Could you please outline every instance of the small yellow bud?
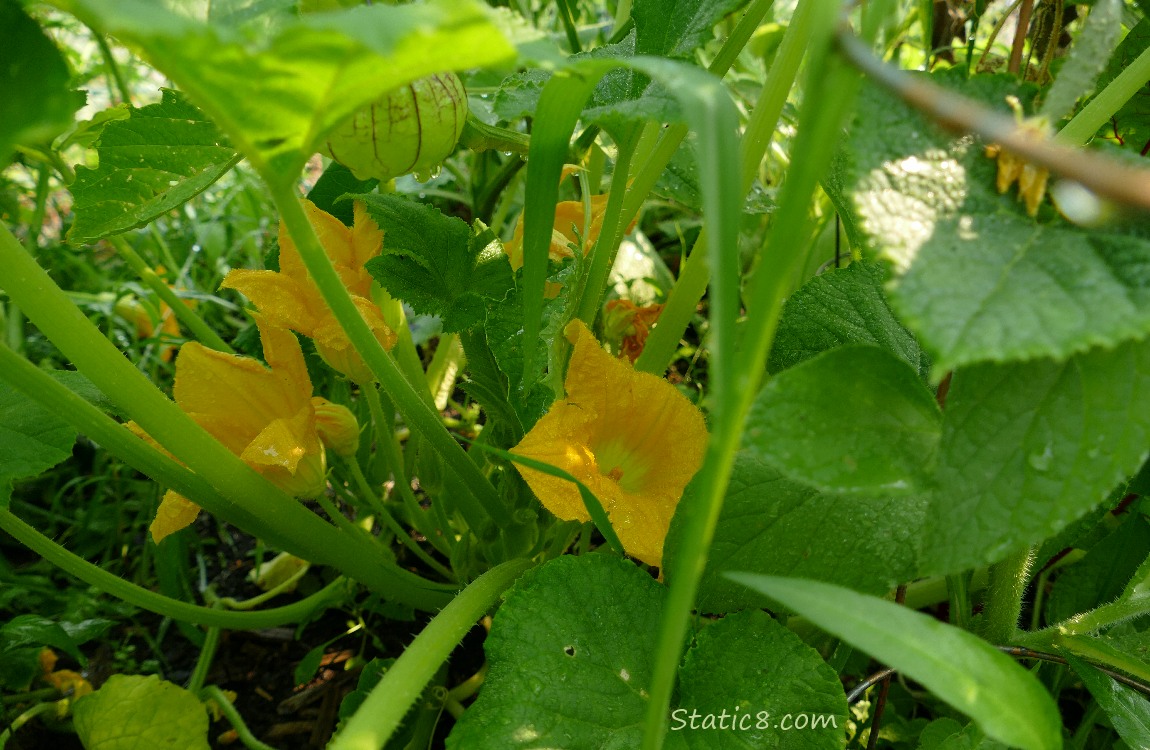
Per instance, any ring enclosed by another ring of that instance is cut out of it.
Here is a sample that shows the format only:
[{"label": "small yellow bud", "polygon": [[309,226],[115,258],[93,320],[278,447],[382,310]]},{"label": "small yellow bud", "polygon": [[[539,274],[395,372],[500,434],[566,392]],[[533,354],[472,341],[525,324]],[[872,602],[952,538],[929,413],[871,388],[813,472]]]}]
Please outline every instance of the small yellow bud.
[{"label": "small yellow bud", "polygon": [[324,445],[342,457],[348,457],[355,454],[359,445],[360,428],[354,415],[347,407],[334,403],[322,397],[313,397],[312,401],[316,415],[316,429]]}]

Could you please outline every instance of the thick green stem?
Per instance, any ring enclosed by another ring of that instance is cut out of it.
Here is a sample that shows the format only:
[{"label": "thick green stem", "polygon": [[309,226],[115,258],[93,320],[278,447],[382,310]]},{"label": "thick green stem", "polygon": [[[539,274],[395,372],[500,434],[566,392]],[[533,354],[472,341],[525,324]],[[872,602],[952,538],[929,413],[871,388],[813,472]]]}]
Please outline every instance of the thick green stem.
[{"label": "thick green stem", "polygon": [[217,626],[208,627],[205,639],[192,674],[186,687],[190,692],[197,693],[203,688],[220,642],[221,629]]},{"label": "thick green stem", "polygon": [[203,344],[215,350],[234,354],[234,350],[189,307],[188,307],[121,235],[109,238],[117,252],[129,265],[145,285],[161,298],[180,322]]},{"label": "thick green stem", "polygon": [[418,698],[426,685],[469,629],[488,611],[500,594],[531,566],[531,561],[513,560],[502,564],[481,575],[444,608],[408,646],[371,692],[330,745],[331,750],[377,750],[386,744],[411,706]]},{"label": "thick green stem", "polygon": [[1011,642],[1017,629],[1021,612],[1022,598],[1029,580],[1030,569],[1033,562],[1034,551],[1030,547],[1013,554],[991,567],[990,579],[982,614],[981,635],[995,645],[1005,645]]},{"label": "thick green stem", "polygon": [[[791,19],[771,66],[741,143],[741,172],[743,193],[751,188],[760,164],[777,128],[780,117],[811,38],[813,13],[812,9],[819,0],[802,0]],[[705,227],[698,236],[661,313],[635,365],[638,370],[659,374],[666,370],[676,352],[680,338],[688,326],[709,283],[710,277],[706,248],[708,234]]]},{"label": "thick green stem", "polygon": [[167,597],[131,583],[110,573],[66,550],[5,509],[0,509],[0,528],[48,561],[87,584],[142,609],[167,617],[195,624],[234,630],[252,630],[276,627],[301,622],[318,610],[339,604],[346,598],[346,580],[339,579],[318,592],[293,604],[261,611],[238,612],[195,605]]},{"label": "thick green stem", "polygon": [[[859,83],[858,75],[829,53],[830,36],[838,9],[836,3],[821,0],[812,4],[811,63],[794,152],[808,154],[808,158],[792,167],[772,227],[767,252],[749,286],[748,297],[756,302],[743,330],[741,351],[719,353],[716,358],[733,357],[727,378],[715,371],[722,391],[716,394],[715,425],[702,471],[696,479],[695,508],[686,517],[676,576],[671,580],[659,634],[643,742],[643,750],[660,750],[667,729],[668,709],[698,587],[703,574],[741,436],[743,423],[755,396],[781,312],[783,300],[806,256],[811,235],[809,208],[820,179],[829,163]],[[724,288],[728,281],[719,277],[713,307],[723,311],[718,294],[738,293]],[[717,265],[725,257],[721,246],[708,254]],[[730,269],[720,267],[716,273],[727,275]]]},{"label": "thick green stem", "polygon": [[398,540],[428,566],[448,580],[454,580],[455,576],[445,567],[428,554],[394,518],[371,487],[353,455],[349,460],[348,464],[359,491],[370,504],[374,511],[387,528],[391,530]]},{"label": "thick green stem", "polygon": [[[254,471],[168,399],[109,342],[23,249],[5,226],[0,228],[0,284],[32,320],[89,379],[140,426],[199,477],[193,483],[199,490],[210,484],[210,492],[193,492],[188,497],[210,500],[230,520],[240,520],[245,530],[312,562],[331,565],[385,596],[434,612],[448,600],[450,594],[411,573],[384,565],[372,548],[325,523],[291,497]],[[0,359],[13,364],[0,370],[4,377],[41,402],[73,404],[69,409],[56,411],[66,420],[81,420],[110,437],[111,443],[100,440],[107,447],[136,439],[110,420],[48,376],[7,350],[0,352]],[[178,491],[189,482],[186,477],[168,485]],[[149,455],[140,451],[129,451],[129,455]],[[159,459],[149,459],[152,465],[163,464]],[[165,480],[175,472],[165,469]]]},{"label": "thick green stem", "polygon": [[1088,142],[1109,119],[1123,107],[1150,79],[1150,48],[1147,48],[1100,92],[1055,136],[1055,140],[1071,145],[1080,146]]},{"label": "thick green stem", "polygon": [[111,82],[115,84],[114,89],[118,92],[123,103],[132,106],[131,92],[123,76],[122,72],[104,35],[92,29],[93,36],[100,50]]},{"label": "thick green stem", "polygon": [[221,689],[214,685],[205,687],[198,692],[202,700],[209,700],[215,703],[223,715],[233,727],[241,743],[249,750],[276,750],[257,739],[248,727],[235,707]]},{"label": "thick green stem", "polygon": [[270,182],[273,197],[284,223],[309,273],[335,317],[409,425],[421,435],[441,457],[447,467],[457,475],[466,491],[452,500],[471,526],[477,529],[491,523],[501,527],[514,525],[511,514],[488,479],[470,459],[444,426],[441,418],[407,380],[390,354],[383,348],[355,306],[315,233],[292,187]]},{"label": "thick green stem", "polygon": [[[622,229],[626,226],[622,221],[622,211],[628,172],[636,139],[632,137],[618,144],[618,154],[603,222],[598,240],[592,249],[589,269],[576,308],[576,316],[590,328],[594,323],[623,234]],[[585,218],[590,221],[590,212],[585,212]]]}]

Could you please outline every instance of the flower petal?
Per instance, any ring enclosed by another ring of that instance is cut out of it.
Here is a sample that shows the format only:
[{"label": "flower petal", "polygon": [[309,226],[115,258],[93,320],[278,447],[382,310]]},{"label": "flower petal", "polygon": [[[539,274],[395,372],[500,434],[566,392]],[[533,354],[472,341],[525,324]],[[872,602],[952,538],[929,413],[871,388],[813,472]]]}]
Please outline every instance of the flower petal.
[{"label": "flower petal", "polygon": [[169,490],[162,499],[155,518],[150,526],[150,532],[155,542],[159,543],[165,537],[190,525],[195,521],[200,511],[200,507],[176,492]]},{"label": "flower petal", "polygon": [[[512,451],[563,468],[584,483],[598,496],[627,552],[649,564],[660,565],[663,541],[683,490],[702,463],[708,435],[700,411],[668,382],[647,373],[635,372],[629,364],[606,353],[581,321],[574,321],[564,332],[575,345],[565,383],[568,396],[557,402]],[[519,466],[522,475],[545,506],[562,519],[587,520],[577,489],[571,484]]]}]

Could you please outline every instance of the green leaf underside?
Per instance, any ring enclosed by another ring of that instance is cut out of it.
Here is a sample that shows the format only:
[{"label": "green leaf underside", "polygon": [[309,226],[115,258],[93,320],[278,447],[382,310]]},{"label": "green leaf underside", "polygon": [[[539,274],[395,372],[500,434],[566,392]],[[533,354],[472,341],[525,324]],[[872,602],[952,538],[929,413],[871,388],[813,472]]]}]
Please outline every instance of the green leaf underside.
[{"label": "green leaf underside", "polygon": [[104,127],[98,142],[99,165],[96,169],[79,168],[72,188],[76,218],[68,234],[69,242],[83,244],[145,225],[197,195],[225,174],[239,160],[236,153],[212,122],[178,92],[164,89],[161,102],[129,111],[129,118],[110,121]]},{"label": "green leaf underside", "polygon": [[99,690],[78,700],[74,707],[74,722],[76,731],[86,750],[153,750],[161,747],[173,750],[207,750],[208,716],[203,704],[191,693],[154,675],[145,677],[138,676],[113,675]]},{"label": "green leaf underside", "polygon": [[[726,571],[737,570],[815,579],[878,595],[886,593],[899,583],[914,578],[918,567],[919,535],[925,522],[926,497],[906,496],[890,499],[825,494],[782,476],[751,447],[745,447],[737,456],[700,588],[697,606],[702,612],[723,613],[750,607],[767,607],[764,596],[724,577]],[[676,513],[666,539],[664,557],[668,581],[677,574],[677,554],[685,516]],[[691,507],[685,500],[679,507]]]},{"label": "green leaf underside", "polygon": [[[512,748],[633,748],[640,742],[653,659],[651,634],[657,630],[666,590],[630,562],[598,554],[581,557],[563,556],[523,575],[497,614],[486,647],[490,671],[479,698],[452,730],[447,748],[495,747]],[[679,714],[673,709],[667,748],[716,749],[756,747],[843,748],[846,708],[842,688],[833,671],[795,635],[761,612],[746,612],[704,628],[683,660]],[[838,725],[785,734],[776,726],[786,713],[823,716],[822,721]],[[768,728],[718,729],[722,711],[730,717],[767,711]],[[690,729],[691,711],[696,711],[695,729]],[[676,715],[686,724],[676,729]]]},{"label": "green leaf underside", "polygon": [[320,178],[308,193],[307,197],[318,208],[339,218],[345,225],[352,226],[354,219],[353,200],[339,200],[347,195],[371,191],[378,183],[377,179],[360,180],[353,175],[350,169],[337,162],[333,161],[328,164]]},{"label": "green leaf underside", "polygon": [[355,197],[364,201],[369,214],[385,232],[382,254],[367,263],[366,268],[392,295],[409,303],[418,312],[442,317],[444,333],[456,332],[484,322],[486,301],[502,299],[514,285],[510,265],[499,243],[489,231],[475,233],[460,219],[444,215],[437,209],[422,203],[390,195],[368,194]]},{"label": "green leaf underside", "polygon": [[0,506],[8,506],[12,480],[36,476],[70,457],[77,434],[76,430],[54,413],[0,380]]},{"label": "green leaf underside", "polygon": [[1026,750],[1052,750],[1062,747],[1060,714],[1051,697],[1035,676],[975,635],[899,605],[827,584],[804,580],[735,573],[730,577],[757,590],[812,621],[818,627],[860,649],[922,685],[939,698],[971,718],[990,737]]},{"label": "green leaf underside", "polygon": [[1116,484],[1139,469],[1150,443],[1150,344],[1135,341],[1110,351],[1094,350],[1061,363],[1048,360],[1000,365],[984,363],[956,372],[948,397],[925,537],[922,575],[950,573],[1001,559],[1012,550],[1049,537],[1102,501]]},{"label": "green leaf underside", "polygon": [[1150,747],[1150,701],[1136,690],[1120,683],[1068,652],[1066,656],[1068,663],[1083,681],[1089,691],[1108,716],[1115,730],[1128,747],[1135,748]]},{"label": "green leaf underside", "polygon": [[393,7],[382,4],[356,7],[336,13],[311,14],[283,22],[272,32],[258,22],[241,28],[208,24],[173,12],[149,0],[58,0],[53,4],[74,14],[93,28],[140,48],[152,64],[172,78],[226,132],[232,143],[267,177],[284,183],[295,179],[307,158],[316,151],[325,135],[348,116],[390,90],[435,72],[493,64],[509,59],[515,52],[492,24],[485,9],[477,2],[434,0],[418,5]]},{"label": "green leaf underside", "polygon": [[888,304],[882,287],[887,275],[884,265],[871,262],[856,262],[845,268],[827,272],[811,279],[786,300],[768,364],[769,372],[776,373],[801,363],[823,352],[848,344],[871,344],[882,347],[909,364],[923,376],[929,373],[929,363],[914,337],[895,317]]},{"label": "green leaf underside", "polygon": [[747,420],[745,441],[756,447],[760,455],[789,477],[819,489],[833,492],[904,493],[924,484],[939,439],[941,415],[933,396],[909,364],[878,346],[850,345],[823,353],[779,374],[768,382],[757,397]]},{"label": "green leaf underside", "polygon": [[70,74],[67,64],[54,44],[16,2],[2,2],[0,6],[0,48],[3,52],[0,68],[0,166],[6,166],[16,143],[37,143],[49,140],[71,124],[75,110],[84,104],[83,94],[69,90]]},{"label": "green leaf underside", "polygon": [[[1125,235],[1076,228],[1051,215],[1038,222],[1025,215],[1014,193],[999,196],[995,187],[996,163],[985,156],[983,146],[969,138],[955,139],[937,130],[899,101],[875,87],[859,98],[859,110],[846,150],[845,181],[865,243],[893,265],[896,273],[890,284],[891,304],[909,328],[917,332],[937,364],[936,375],[972,362],[1063,358],[1099,345],[1111,346],[1150,333],[1150,241]],[[1000,77],[979,76],[968,81],[953,72],[933,76],[939,83],[1002,109],[1006,94],[1027,95]]]}]

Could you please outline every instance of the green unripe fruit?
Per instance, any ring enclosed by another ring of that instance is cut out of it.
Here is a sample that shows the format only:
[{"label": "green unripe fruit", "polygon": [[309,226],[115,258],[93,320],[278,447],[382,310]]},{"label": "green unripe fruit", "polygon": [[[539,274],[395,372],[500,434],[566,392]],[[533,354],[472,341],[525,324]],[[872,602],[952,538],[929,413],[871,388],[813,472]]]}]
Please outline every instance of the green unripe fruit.
[{"label": "green unripe fruit", "polygon": [[468,111],[465,88],[456,74],[449,72],[426,77],[392,91],[379,100],[356,112],[329,135],[321,152],[349,168],[358,179],[376,178],[383,181],[415,171],[427,171],[441,162],[454,150],[464,126]]}]

